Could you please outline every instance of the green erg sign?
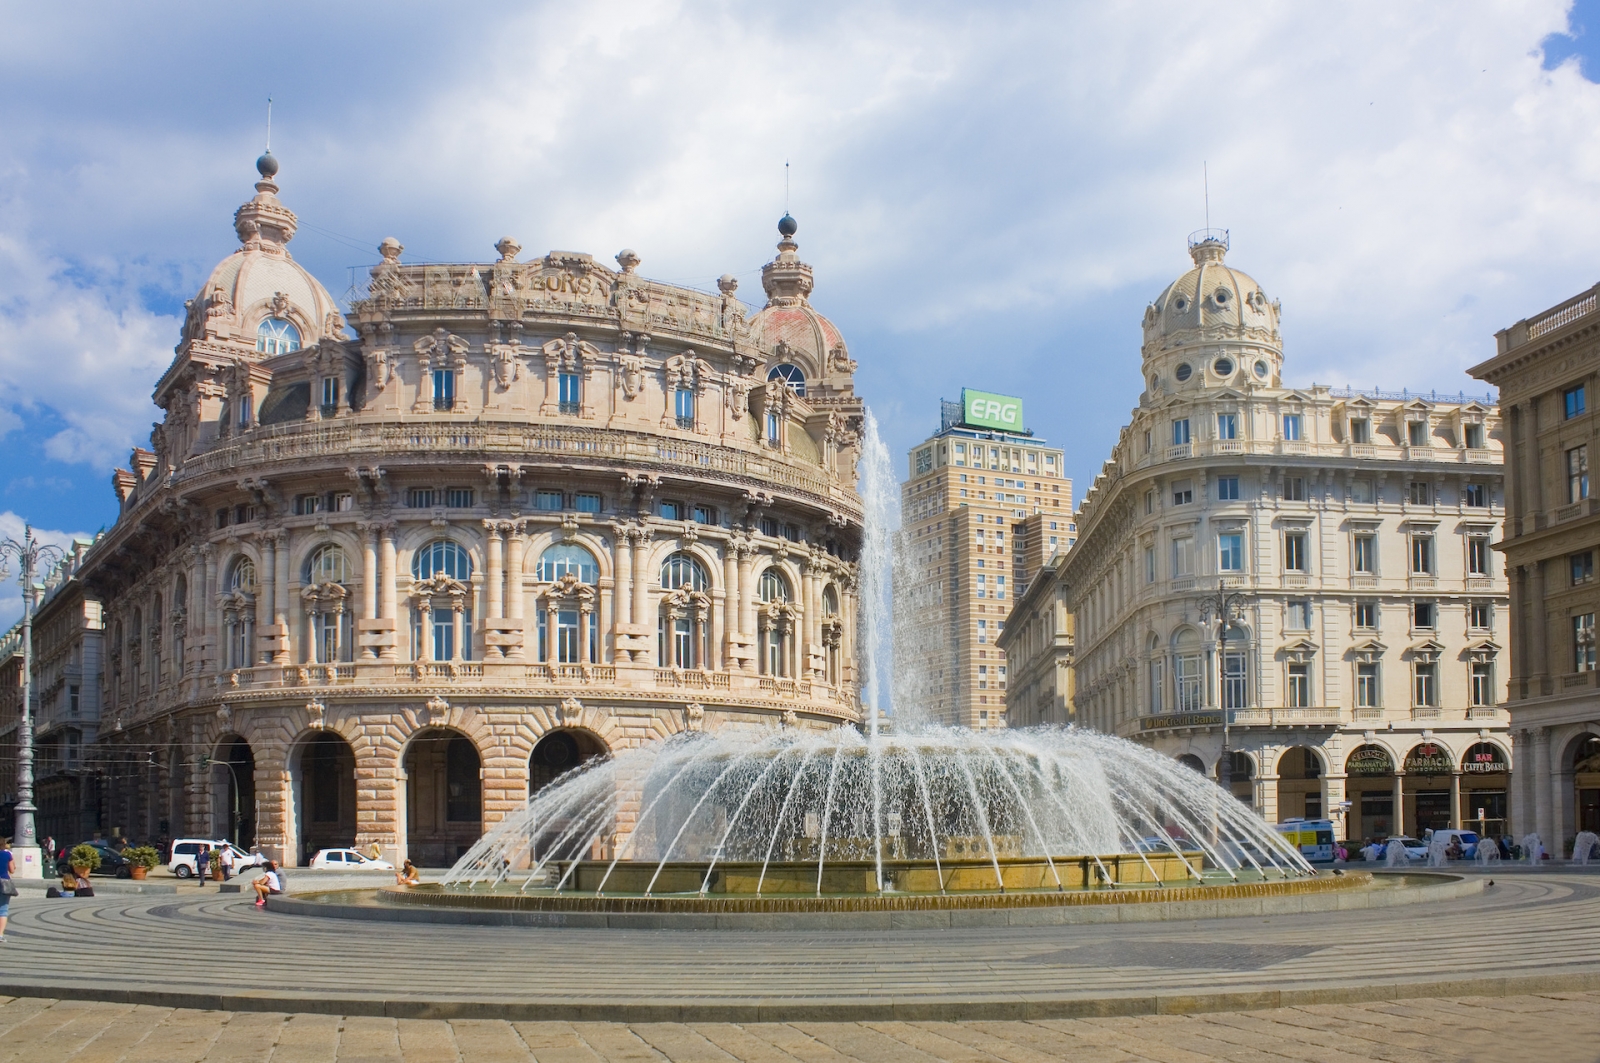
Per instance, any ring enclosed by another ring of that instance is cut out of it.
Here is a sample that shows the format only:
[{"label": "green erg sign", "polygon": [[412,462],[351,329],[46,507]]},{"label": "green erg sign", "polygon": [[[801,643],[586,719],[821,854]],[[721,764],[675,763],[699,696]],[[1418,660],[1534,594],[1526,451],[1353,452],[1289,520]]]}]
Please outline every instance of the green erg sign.
[{"label": "green erg sign", "polygon": [[1022,402],[1020,398],[978,391],[964,388],[962,394],[965,424],[975,427],[982,427],[1011,432],[1020,433],[1024,428]]}]

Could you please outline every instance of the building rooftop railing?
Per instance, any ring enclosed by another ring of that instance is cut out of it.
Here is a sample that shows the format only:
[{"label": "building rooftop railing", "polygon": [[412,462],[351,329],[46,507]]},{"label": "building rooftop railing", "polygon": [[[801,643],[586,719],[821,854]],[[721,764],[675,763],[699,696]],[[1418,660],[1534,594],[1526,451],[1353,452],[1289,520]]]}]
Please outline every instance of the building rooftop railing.
[{"label": "building rooftop railing", "polygon": [[1368,390],[1346,386],[1342,388],[1329,387],[1329,397],[1346,399],[1361,398],[1377,401],[1381,400],[1398,401],[1424,400],[1430,402],[1463,405],[1470,402],[1478,402],[1490,405],[1496,405],[1499,401],[1492,390],[1482,395],[1459,392],[1454,395],[1432,391],[1425,393],[1405,390],[1389,391],[1376,388]]}]

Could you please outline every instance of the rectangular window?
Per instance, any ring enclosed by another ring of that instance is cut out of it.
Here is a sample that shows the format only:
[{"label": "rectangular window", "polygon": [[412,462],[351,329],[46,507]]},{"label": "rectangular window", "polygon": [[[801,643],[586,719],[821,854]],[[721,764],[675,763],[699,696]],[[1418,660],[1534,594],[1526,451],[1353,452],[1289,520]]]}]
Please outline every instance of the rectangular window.
[{"label": "rectangular window", "polygon": [[1370,630],[1376,630],[1378,626],[1378,604],[1373,601],[1358,601],[1355,606],[1355,618],[1354,625],[1357,629]]},{"label": "rectangular window", "polygon": [[1190,441],[1190,423],[1188,419],[1179,419],[1172,422],[1172,445],[1177,446],[1187,445]]},{"label": "rectangular window", "polygon": [[1308,568],[1307,559],[1307,538],[1304,532],[1289,532],[1284,535],[1284,568],[1289,571],[1298,572],[1306,572]]},{"label": "rectangular window", "polygon": [[580,378],[578,374],[564,372],[559,374],[558,384],[559,390],[559,412],[563,414],[577,414],[581,412],[581,391]]},{"label": "rectangular window", "polygon": [[1192,482],[1187,479],[1173,483],[1173,505],[1184,505],[1192,503],[1193,497]]},{"label": "rectangular window", "polygon": [[547,511],[558,511],[562,509],[564,504],[564,497],[563,492],[559,490],[539,489],[534,492],[534,502],[536,510]]},{"label": "rectangular window", "polygon": [[1571,583],[1574,586],[1592,581],[1594,572],[1593,560],[1594,556],[1592,551],[1569,555],[1569,563]]},{"label": "rectangular window", "polygon": [[1414,704],[1419,707],[1437,707],[1437,663],[1432,661],[1416,661],[1414,665]]},{"label": "rectangular window", "polygon": [[978,641],[981,643],[987,643],[987,621],[981,619],[977,621],[978,635]]},{"label": "rectangular window", "polygon": [[238,399],[237,410],[237,423],[239,428],[247,428],[251,424],[252,404],[250,396],[245,396]]},{"label": "rectangular window", "polygon": [[1589,498],[1589,483],[1586,445],[1582,445],[1566,451],[1569,503]]},{"label": "rectangular window", "polygon": [[1474,706],[1491,706],[1495,703],[1493,685],[1493,663],[1485,661],[1475,661],[1470,664],[1470,704]]},{"label": "rectangular window", "polygon": [[601,512],[602,506],[602,496],[597,493],[580,493],[576,494],[574,498],[576,511],[582,513],[597,514]]},{"label": "rectangular window", "polygon": [[1173,542],[1173,558],[1172,575],[1177,578],[1192,576],[1194,572],[1193,563],[1193,538],[1176,538]]},{"label": "rectangular window", "polygon": [[1485,484],[1465,484],[1463,495],[1463,504],[1468,507],[1475,508],[1487,508],[1487,500]]},{"label": "rectangular window", "polygon": [[337,492],[329,495],[329,509],[334,512],[350,512],[353,508],[353,495],[348,492]]},{"label": "rectangular window", "polygon": [[1302,416],[1298,414],[1284,414],[1283,419],[1283,440],[1288,441],[1299,441],[1302,436]]},{"label": "rectangular window", "polygon": [[1306,497],[1304,479],[1300,477],[1287,477],[1284,482],[1283,496],[1285,501],[1304,502]]},{"label": "rectangular window", "polygon": [[1429,427],[1425,422],[1417,421],[1407,423],[1408,445],[1415,447],[1428,446],[1427,432]]},{"label": "rectangular window", "polygon": [[1292,600],[1287,603],[1286,610],[1286,630],[1309,631],[1312,627],[1312,603],[1308,600]]},{"label": "rectangular window", "polygon": [[1580,415],[1586,411],[1586,390],[1584,385],[1580,385],[1567,389],[1563,393],[1565,418],[1570,419]]},{"label": "rectangular window", "polygon": [[998,600],[1004,600],[1006,596],[1005,575],[996,575],[996,585],[995,598]]},{"label": "rectangular window", "polygon": [[475,503],[475,493],[473,489],[461,487],[450,487],[445,490],[445,505],[449,508],[471,508]]},{"label": "rectangular window", "polygon": [[1288,665],[1288,703],[1290,707],[1307,707],[1311,705],[1309,666],[1305,663],[1293,662]]},{"label": "rectangular window", "polygon": [[987,576],[980,572],[976,577],[975,597],[982,599],[987,597]]},{"label": "rectangular window", "polygon": [[227,527],[229,517],[229,511],[227,507],[223,507],[216,510],[215,515],[215,525],[218,529]]},{"label": "rectangular window", "polygon": [[1467,552],[1468,574],[1472,576],[1485,577],[1491,575],[1490,564],[1490,540],[1484,536],[1470,536],[1467,542]]},{"label": "rectangular window", "polygon": [[1375,574],[1376,568],[1377,545],[1375,535],[1367,534],[1360,534],[1353,537],[1353,571],[1358,574]]},{"label": "rectangular window", "polygon": [[1411,573],[1419,575],[1431,575],[1434,571],[1434,564],[1433,537],[1426,535],[1417,535],[1412,537],[1411,546]]},{"label": "rectangular window", "polygon": [[1374,662],[1359,662],[1357,666],[1356,687],[1356,706],[1363,708],[1375,708],[1379,706],[1378,664]]},{"label": "rectangular window", "polygon": [[[922,475],[930,472],[933,466],[932,448],[923,448],[916,453],[916,475]],[[692,394],[691,392],[690,406],[691,428],[693,412]]]},{"label": "rectangular window", "polygon": [[1350,422],[1351,434],[1350,441],[1354,444],[1369,444],[1371,440],[1371,427],[1370,420],[1363,418],[1357,418]]},{"label": "rectangular window", "polygon": [[1159,658],[1149,661],[1149,683],[1148,687],[1149,701],[1149,712],[1158,713],[1163,710],[1164,691],[1163,693],[1164,676],[1163,661]]},{"label": "rectangular window", "polygon": [[1217,439],[1222,440],[1232,440],[1237,438],[1237,418],[1235,414],[1225,413],[1217,415]]},{"label": "rectangular window", "polygon": [[[691,429],[695,427],[695,395],[692,389],[686,388],[677,388],[674,397],[676,422],[678,427],[686,429]],[[919,471],[926,471],[920,469],[920,458],[919,461]],[[929,466],[931,469],[931,457]]]},{"label": "rectangular window", "polygon": [[1375,500],[1373,481],[1366,479],[1357,479],[1350,482],[1349,494],[1351,502],[1361,504],[1372,504]]},{"label": "rectangular window", "polygon": [[1145,493],[1144,499],[1145,503],[1145,513],[1148,515],[1154,512],[1155,499],[1156,493],[1154,489],[1148,489]]},{"label": "rectangular window", "polygon": [[412,508],[430,508],[434,506],[436,492],[430,488],[409,488],[407,494],[407,507]]},{"label": "rectangular window", "polygon": [[1490,630],[1493,625],[1493,607],[1491,602],[1472,602],[1469,607],[1469,627],[1480,630]]},{"label": "rectangular window", "polygon": [[454,407],[454,390],[455,374],[453,369],[439,369],[432,372],[433,393],[433,405],[436,410],[448,410]]},{"label": "rectangular window", "polygon": [[1429,602],[1414,602],[1413,607],[1413,625],[1415,629],[1429,630],[1436,628],[1437,614],[1435,603]]},{"label": "rectangular window", "polygon": [[1152,448],[1152,431],[1146,428],[1143,432],[1143,453],[1149,453]]},{"label": "rectangular window", "polygon": [[685,520],[685,506],[682,502],[662,500],[658,504],[658,516],[664,520]]},{"label": "rectangular window", "polygon": [[1596,654],[1594,624],[1595,613],[1572,616],[1573,643],[1574,647],[1574,670],[1578,672],[1594,671],[1596,667]]},{"label": "rectangular window", "polygon": [[1239,477],[1220,477],[1217,482],[1218,490],[1218,501],[1239,500]]},{"label": "rectangular window", "polygon": [[321,412],[325,415],[330,415],[336,412],[339,403],[340,387],[340,381],[338,377],[329,376],[321,379]]},{"label": "rectangular window", "polygon": [[713,526],[717,524],[717,510],[713,507],[702,505],[697,505],[692,508],[692,519],[697,523]]},{"label": "rectangular window", "polygon": [[1227,533],[1218,536],[1219,548],[1219,570],[1233,572],[1243,571],[1242,535],[1238,533]]},{"label": "rectangular window", "polygon": [[1465,446],[1470,449],[1484,449],[1484,426],[1480,424],[1467,424],[1465,428]]},{"label": "rectangular window", "polygon": [[1223,681],[1223,708],[1228,709],[1240,709],[1248,707],[1246,657],[1244,653],[1231,650],[1224,654]]},{"label": "rectangular window", "polygon": [[68,688],[69,715],[75,717],[79,714],[81,701],[80,692],[80,686],[73,685]]},{"label": "rectangular window", "polygon": [[1155,582],[1157,577],[1156,557],[1154,547],[1146,547],[1144,551],[1145,571],[1145,581],[1147,584]]},{"label": "rectangular window", "polygon": [[324,508],[324,496],[313,494],[296,495],[294,502],[294,514],[299,515],[311,515],[322,512]]},{"label": "rectangular window", "polygon": [[1175,660],[1175,680],[1179,711],[1190,712],[1199,710],[1202,706],[1203,665],[1201,656],[1196,654],[1179,655]]},{"label": "rectangular window", "polygon": [[1432,501],[1431,484],[1425,481],[1413,481],[1408,484],[1408,499],[1412,505],[1429,505]]}]

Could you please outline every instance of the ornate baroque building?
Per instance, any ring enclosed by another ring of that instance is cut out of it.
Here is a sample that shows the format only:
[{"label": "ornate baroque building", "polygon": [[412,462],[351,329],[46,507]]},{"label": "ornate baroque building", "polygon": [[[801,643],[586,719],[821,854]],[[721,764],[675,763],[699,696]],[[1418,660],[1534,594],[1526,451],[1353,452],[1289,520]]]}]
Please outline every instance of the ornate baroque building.
[{"label": "ornate baroque building", "polygon": [[1588,407],[1590,395],[1600,396],[1600,289],[1592,288],[1497,333],[1497,355],[1470,371],[1500,388],[1507,419],[1509,511],[1503,548],[1511,574],[1510,723],[1519,754],[1519,798],[1531,813],[1523,823],[1538,832],[1551,853],[1569,852],[1577,831],[1600,831],[1600,672],[1596,664],[1595,617],[1600,611],[1600,585],[1594,574],[1600,546],[1600,496],[1590,490],[1589,449],[1600,455],[1600,414]]},{"label": "ornate baroque building", "polygon": [[[1508,827],[1511,755],[1504,707],[1507,581],[1491,550],[1504,514],[1500,417],[1489,402],[1285,386],[1278,306],[1251,277],[1225,264],[1226,233],[1209,231],[1190,238],[1193,267],[1158,296],[1143,317],[1142,365],[1146,390],[1080,511],[1078,542],[1055,572],[1076,615],[1075,702],[1081,724],[1144,741],[1208,773],[1216,773],[1228,714],[1234,791],[1270,819],[1333,817],[1351,839],[1471,823],[1498,833]],[[1205,603],[1220,587],[1239,596],[1237,620],[1218,660],[1216,608]]]},{"label": "ornate baroque building", "polygon": [[643,279],[631,250],[611,270],[587,254],[556,252],[526,261],[509,237],[484,264],[408,265],[392,238],[347,319],[321,284],[288,255],[297,217],[277,200],[276,159],[263,155],[255,196],[234,215],[240,247],[218,265],[190,306],[174,361],[154,389],[164,419],[114,480],[121,514],[75,576],[104,609],[101,748],[111,760],[149,763],[134,779],[108,772],[106,827],[137,837],[228,834],[298,863],[317,847],[379,843],[391,857],[448,864],[488,826],[561,771],[604,751],[736,721],[769,726],[825,726],[857,720],[855,578],[861,514],[855,486],[861,407],[842,335],[807,302],[814,281],[784,218],[777,257],[762,270],[767,306],[750,316],[727,275],[715,295]]}]

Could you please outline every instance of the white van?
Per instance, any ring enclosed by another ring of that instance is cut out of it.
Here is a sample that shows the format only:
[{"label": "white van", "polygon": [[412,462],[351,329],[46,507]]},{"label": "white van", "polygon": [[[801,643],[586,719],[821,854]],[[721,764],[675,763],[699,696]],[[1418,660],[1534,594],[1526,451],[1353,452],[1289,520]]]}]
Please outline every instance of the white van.
[{"label": "white van", "polygon": [[1286,840],[1295,845],[1308,861],[1331,861],[1335,859],[1335,842],[1332,822],[1324,819],[1313,819],[1293,818],[1276,824],[1276,829]]},{"label": "white van", "polygon": [[211,849],[228,848],[234,855],[234,874],[265,865],[266,857],[260,853],[250,854],[224,840],[192,839],[178,839],[173,842],[168,867],[180,879],[187,879],[197,875],[196,858],[201,848]]}]

